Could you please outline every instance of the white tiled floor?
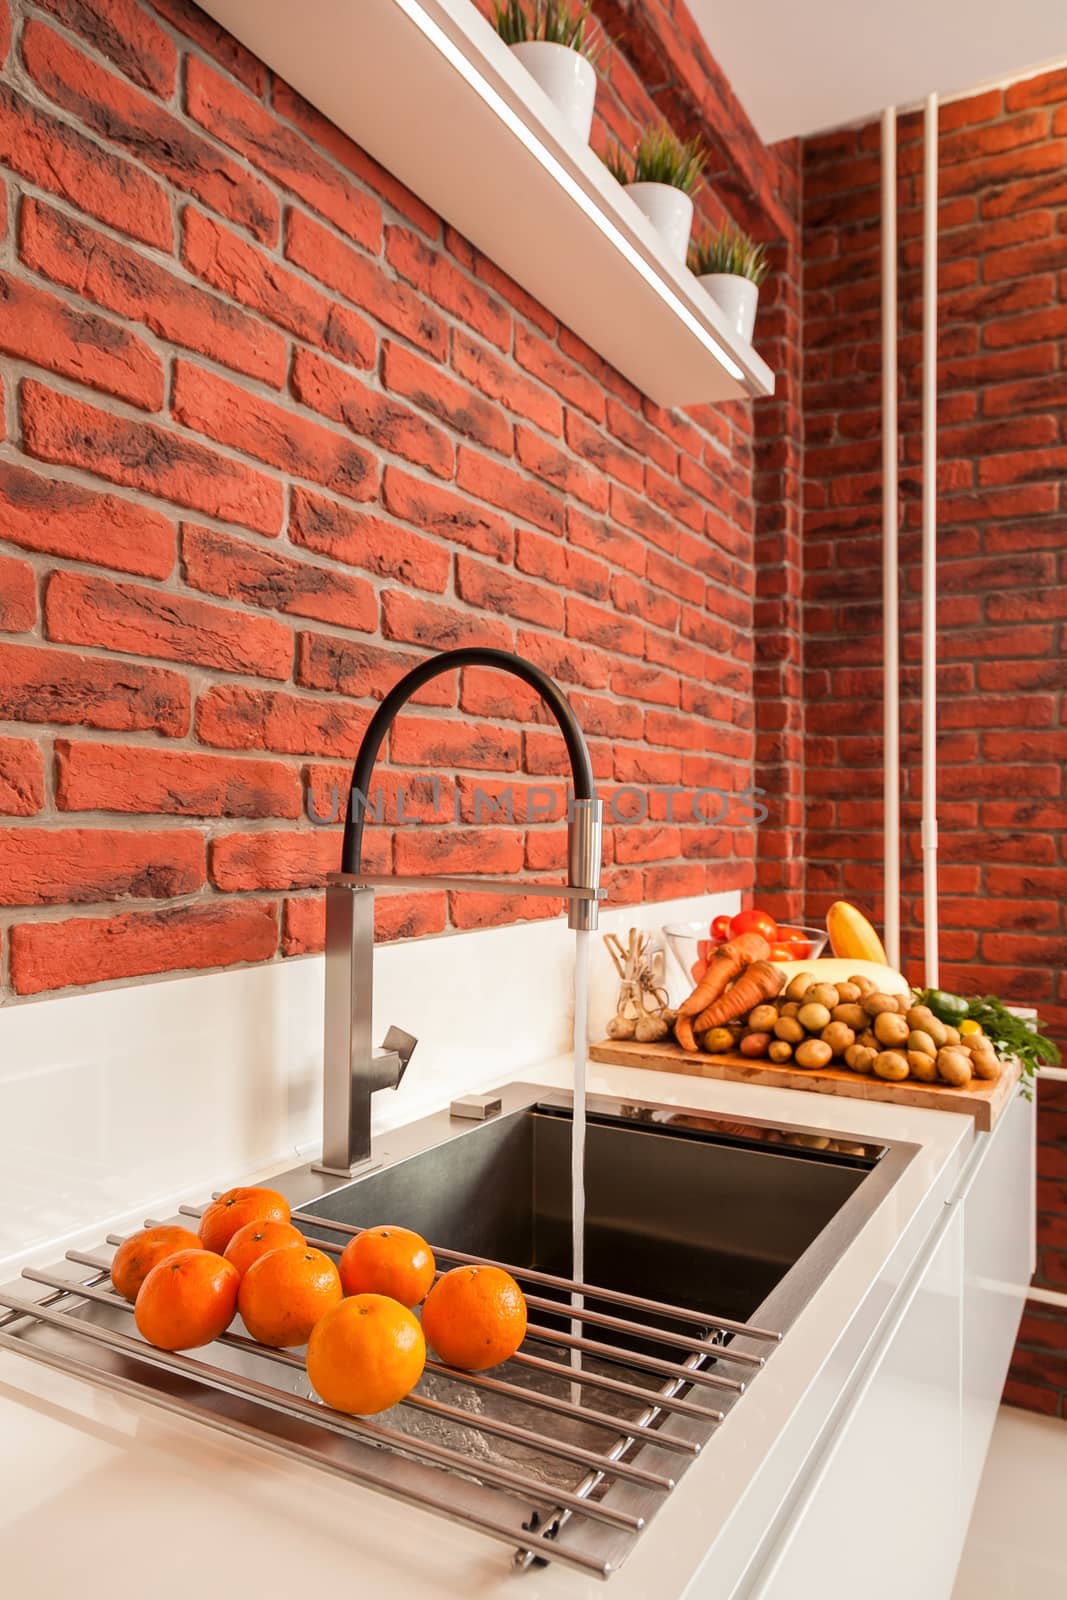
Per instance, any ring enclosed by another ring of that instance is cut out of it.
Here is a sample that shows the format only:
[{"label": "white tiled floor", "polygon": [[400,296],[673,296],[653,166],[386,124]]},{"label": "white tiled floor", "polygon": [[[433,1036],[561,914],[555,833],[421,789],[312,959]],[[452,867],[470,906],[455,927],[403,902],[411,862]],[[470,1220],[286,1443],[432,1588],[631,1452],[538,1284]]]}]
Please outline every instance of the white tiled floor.
[{"label": "white tiled floor", "polygon": [[952,1600],[1065,1600],[1067,1586],[1067,1421],[1043,1417],[1004,1406],[998,1417]]}]

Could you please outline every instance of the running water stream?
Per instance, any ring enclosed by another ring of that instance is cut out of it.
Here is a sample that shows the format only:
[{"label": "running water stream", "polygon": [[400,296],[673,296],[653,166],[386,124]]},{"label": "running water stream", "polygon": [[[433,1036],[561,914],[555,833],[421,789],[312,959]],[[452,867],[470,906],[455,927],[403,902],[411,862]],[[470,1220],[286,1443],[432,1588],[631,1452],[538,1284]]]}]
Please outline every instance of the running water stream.
[{"label": "running water stream", "polygon": [[[579,1283],[584,1281],[585,1190],[586,1090],[588,1026],[589,931],[576,931],[574,993],[572,1155],[571,1167],[572,1185],[572,1278]],[[571,1297],[572,1310],[580,1313],[584,1306],[584,1296],[574,1291]],[[581,1370],[581,1350],[571,1349],[571,1367],[576,1370]],[[582,1336],[583,1326],[580,1316],[571,1321],[571,1334],[578,1337]]]}]

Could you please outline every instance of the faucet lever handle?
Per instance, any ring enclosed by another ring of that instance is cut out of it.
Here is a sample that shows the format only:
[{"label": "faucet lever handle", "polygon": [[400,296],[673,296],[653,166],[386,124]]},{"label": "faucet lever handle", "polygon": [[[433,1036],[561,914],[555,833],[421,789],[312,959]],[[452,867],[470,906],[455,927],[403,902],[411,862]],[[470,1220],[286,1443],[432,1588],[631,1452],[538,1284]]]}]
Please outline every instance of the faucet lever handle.
[{"label": "faucet lever handle", "polygon": [[398,1087],[405,1073],[418,1042],[416,1037],[394,1025],[389,1028],[384,1037],[382,1048],[386,1051],[396,1054],[399,1060],[399,1070],[394,1087]]}]

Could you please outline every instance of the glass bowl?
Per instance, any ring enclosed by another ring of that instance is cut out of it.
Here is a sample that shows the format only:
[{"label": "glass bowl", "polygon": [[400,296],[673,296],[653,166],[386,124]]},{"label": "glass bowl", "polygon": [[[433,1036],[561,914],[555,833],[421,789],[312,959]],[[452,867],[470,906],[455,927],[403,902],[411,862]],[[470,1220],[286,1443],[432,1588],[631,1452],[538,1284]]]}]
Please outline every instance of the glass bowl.
[{"label": "glass bowl", "polygon": [[[664,925],[663,930],[668,948],[682,973],[691,984],[699,980],[692,973],[698,960],[705,959],[715,947],[715,942],[710,938],[708,921],[689,921]],[[800,924],[790,924],[790,931],[803,935],[808,944],[806,949],[799,947],[796,955],[789,959],[804,960],[815,960],[825,952],[828,942],[827,928],[810,927]]]}]

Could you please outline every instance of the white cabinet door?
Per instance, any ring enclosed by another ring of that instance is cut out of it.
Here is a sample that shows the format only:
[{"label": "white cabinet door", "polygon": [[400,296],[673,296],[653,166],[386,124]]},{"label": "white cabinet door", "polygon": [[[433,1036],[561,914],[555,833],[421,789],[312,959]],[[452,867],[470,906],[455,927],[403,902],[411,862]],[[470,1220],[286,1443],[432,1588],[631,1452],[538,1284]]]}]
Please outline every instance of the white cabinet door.
[{"label": "white cabinet door", "polygon": [[854,1600],[858,1592],[867,1600],[948,1600],[967,1514],[959,1493],[963,1230],[962,1207],[956,1205],[907,1300],[896,1312],[888,1343],[809,1485],[792,1524],[751,1594],[764,1600]]},{"label": "white cabinet door", "polygon": [[1019,1096],[1006,1109],[964,1195],[963,1416],[961,1486],[968,1511],[975,1497],[1021,1318],[1031,1274],[1031,1245],[1034,1214],[1034,1107]]},{"label": "white cabinet door", "polygon": [[762,1600],[851,1600],[859,1586],[866,1600],[896,1600],[903,1588],[911,1600],[948,1600],[1012,1352],[1031,1271],[1034,1204],[1033,1107],[1019,1097],[1011,1103],[992,1134],[981,1136],[913,1289],[894,1314],[882,1348],[823,1459],[815,1464],[789,1528],[748,1593]]}]

